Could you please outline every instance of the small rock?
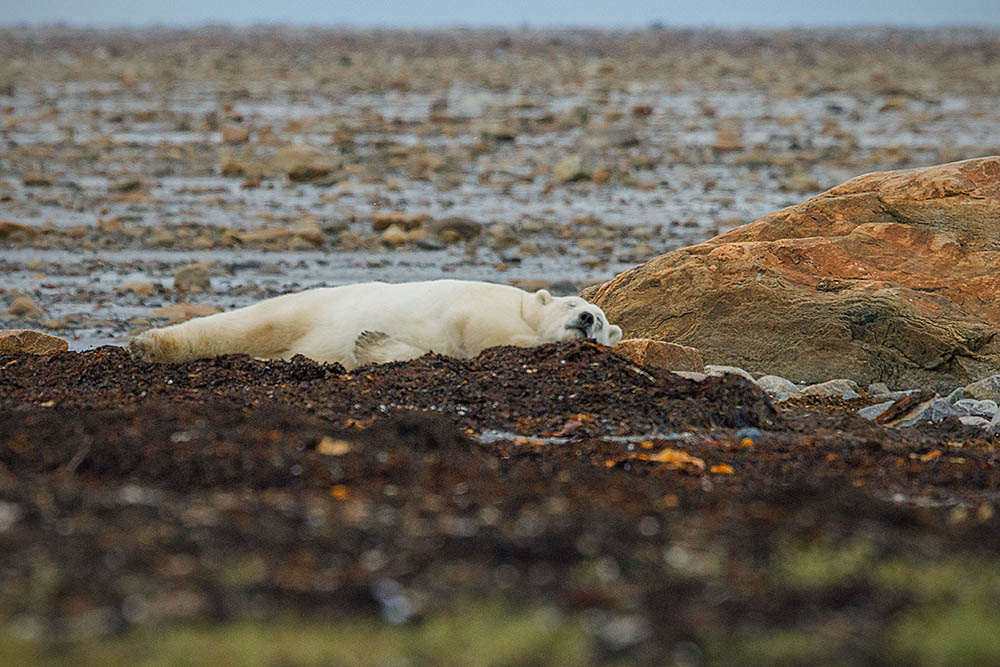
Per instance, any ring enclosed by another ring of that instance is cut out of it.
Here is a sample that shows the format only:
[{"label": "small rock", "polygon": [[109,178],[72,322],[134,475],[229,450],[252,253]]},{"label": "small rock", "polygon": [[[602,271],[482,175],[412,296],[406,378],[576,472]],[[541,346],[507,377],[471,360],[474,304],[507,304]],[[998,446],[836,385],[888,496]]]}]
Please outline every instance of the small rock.
[{"label": "small rock", "polygon": [[557,123],[564,128],[581,127],[587,124],[589,116],[589,109],[585,106],[579,105],[570,108],[560,113],[557,118]]},{"label": "small rock", "polygon": [[30,238],[35,236],[41,231],[37,228],[29,225],[0,220],[0,239],[6,240],[12,238]]},{"label": "small rock", "polygon": [[802,391],[802,396],[816,396],[834,398],[840,398],[844,400],[848,400],[859,398],[858,387],[857,383],[847,379],[836,379],[812,385],[805,387]]},{"label": "small rock", "polygon": [[957,418],[964,424],[971,426],[977,426],[986,429],[991,428],[991,421],[980,416],[969,415],[971,416],[961,416]]},{"label": "small rock", "polygon": [[683,378],[696,382],[701,382],[707,379],[709,377],[704,373],[700,372],[688,371],[673,371],[673,373]]},{"label": "small rock", "polygon": [[558,183],[564,183],[589,179],[594,174],[594,168],[590,161],[585,159],[581,154],[572,154],[562,159],[553,167],[552,176],[554,181]]},{"label": "small rock", "polygon": [[407,241],[410,242],[415,243],[431,237],[427,229],[423,228],[418,228],[407,232]]},{"label": "small rock", "polygon": [[351,251],[363,249],[367,248],[369,244],[367,238],[355,232],[348,230],[344,230],[337,236],[337,246],[340,250]]},{"label": "small rock", "polygon": [[390,245],[401,245],[407,243],[410,239],[409,234],[400,225],[392,224],[381,233],[380,238],[381,242]]},{"label": "small rock", "polygon": [[706,365],[704,368],[704,372],[711,377],[719,377],[726,374],[734,374],[739,375],[752,382],[756,383],[756,382],[752,375],[743,369],[738,367],[722,365]]},{"label": "small rock", "polygon": [[148,191],[148,186],[139,176],[132,176],[108,185],[108,192],[115,194],[128,194]]},{"label": "small rock", "polygon": [[316,245],[322,244],[325,239],[325,235],[323,230],[317,221],[313,220],[306,220],[299,223],[293,227],[293,232],[295,237]]},{"label": "small rock", "polygon": [[867,390],[869,394],[876,395],[887,395],[891,391],[886,383],[880,382],[874,382],[869,385]]},{"label": "small rock", "polygon": [[863,408],[857,411],[860,417],[871,420],[875,420],[885,412],[890,407],[895,403],[895,400],[889,400]]},{"label": "small rock", "polygon": [[25,186],[32,187],[36,187],[51,186],[58,178],[58,176],[54,174],[36,171],[32,171],[24,175],[22,182]]},{"label": "small rock", "polygon": [[982,400],[988,399],[995,401],[1000,401],[1000,374],[996,374],[973,383],[969,384],[964,387],[964,396],[970,398]]},{"label": "small rock", "polygon": [[220,159],[220,174],[224,177],[238,177],[247,176],[249,171],[247,163],[227,154]]},{"label": "small rock", "polygon": [[249,139],[250,133],[250,129],[244,126],[238,125],[224,125],[221,130],[222,140],[225,143],[246,143]]},{"label": "small rock", "polygon": [[442,241],[446,245],[453,245],[462,241],[462,237],[456,232],[452,230],[445,230],[441,233],[440,237]]},{"label": "small rock", "polygon": [[514,141],[518,133],[518,128],[514,123],[504,120],[498,120],[486,119],[479,127],[479,133],[481,138],[486,141],[499,142]]},{"label": "small rock", "polygon": [[161,230],[156,230],[151,234],[147,243],[151,247],[166,248],[173,247],[177,241],[175,234],[168,230],[159,229]]},{"label": "small rock", "polygon": [[430,220],[430,216],[426,214],[410,214],[399,212],[389,212],[376,214],[372,216],[372,230],[376,232],[384,231],[394,225],[406,231],[410,231],[419,227]]},{"label": "small rock", "polygon": [[53,354],[68,350],[68,341],[61,338],[33,330],[17,329],[0,330],[0,353],[7,354],[31,354],[42,355]]},{"label": "small rock", "polygon": [[785,401],[802,393],[797,385],[783,377],[772,375],[765,375],[756,380],[757,384],[776,401]]},{"label": "small rock", "polygon": [[221,311],[217,308],[204,304],[200,304],[180,303],[162,307],[152,312],[148,317],[159,319],[168,319],[169,323],[179,323],[195,317],[210,315]]},{"label": "small rock", "polygon": [[442,240],[439,240],[429,236],[415,240],[417,247],[424,250],[443,250],[446,246],[446,242]]},{"label": "small rock", "polygon": [[196,263],[178,268],[174,275],[174,289],[178,291],[189,292],[207,291],[211,289],[211,283],[208,265],[204,263]]},{"label": "small rock", "polygon": [[917,395],[923,393],[924,390],[918,389],[912,389],[910,390],[904,390],[890,391],[887,393],[878,395],[879,397],[884,396],[895,400],[909,395]]},{"label": "small rock", "polygon": [[280,148],[277,153],[275,163],[280,170],[287,174],[290,180],[294,182],[307,182],[322,178],[328,175],[344,163],[341,159],[327,151],[301,144],[297,144]]},{"label": "small rock", "polygon": [[701,352],[695,348],[668,342],[649,339],[626,339],[619,342],[614,349],[616,353],[629,359],[639,365],[676,371],[690,371],[699,372],[704,366]]},{"label": "small rock", "polygon": [[946,400],[953,403],[961,399],[965,398],[965,394],[964,387],[958,387],[948,394]]},{"label": "small rock", "polygon": [[948,417],[953,416],[957,417],[968,416],[962,409],[956,407],[943,398],[936,398],[925,403],[923,409],[904,421],[897,424],[899,426],[911,426],[922,421],[930,421],[933,423],[938,423]]},{"label": "small rock", "polygon": [[995,432],[1000,430],[1000,411],[998,411],[993,417],[990,421],[990,428]]},{"label": "small rock", "polygon": [[302,240],[314,245],[321,245],[325,238],[323,230],[315,220],[306,220],[292,227],[274,227],[242,232],[233,232],[233,238],[240,243],[249,245],[286,246],[293,244],[298,240]]},{"label": "small rock", "polygon": [[907,394],[897,398],[890,396],[893,400],[891,405],[875,418],[878,423],[888,426],[897,426],[901,423],[925,411],[936,397],[932,391],[921,391],[913,394]]},{"label": "small rock", "polygon": [[904,96],[898,95],[887,97],[885,101],[879,109],[879,112],[894,111],[901,111],[906,110],[909,104],[909,100]]},{"label": "small rock", "polygon": [[979,400],[966,398],[954,402],[955,407],[966,411],[968,415],[983,417],[989,419],[993,417],[998,411],[998,405],[995,401],[987,399],[983,400]]},{"label": "small rock", "polygon": [[156,293],[156,287],[154,283],[150,282],[130,282],[121,285],[116,288],[116,292],[120,294],[128,293],[132,293],[138,296],[145,297],[153,297]]},{"label": "small rock", "polygon": [[29,297],[23,296],[15,299],[8,309],[6,313],[12,317],[20,319],[37,320],[41,319],[44,314],[43,310]]},{"label": "small rock", "polygon": [[445,234],[452,233],[458,236],[461,240],[468,241],[472,240],[479,236],[483,230],[483,224],[470,218],[454,216],[435,221],[430,226],[431,232],[444,238]]}]

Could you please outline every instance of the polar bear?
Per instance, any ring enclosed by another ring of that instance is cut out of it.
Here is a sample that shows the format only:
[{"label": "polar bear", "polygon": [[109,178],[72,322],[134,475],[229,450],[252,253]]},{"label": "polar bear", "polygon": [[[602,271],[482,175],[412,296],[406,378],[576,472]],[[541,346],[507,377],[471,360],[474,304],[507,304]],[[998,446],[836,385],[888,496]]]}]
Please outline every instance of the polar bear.
[{"label": "polar bear", "polygon": [[478,281],[438,280],[395,284],[373,282],[314,289],[275,297],[235,311],[220,313],[141,333],[128,344],[133,357],[148,361],[185,361],[231,353],[244,353],[255,357],[288,359],[299,353],[320,362],[337,362],[349,370],[365,364],[414,359],[428,352],[469,359],[487,348],[500,345],[533,346],[566,340],[590,340],[613,347],[622,337],[622,328],[609,323],[602,309],[578,297],[554,297],[545,289],[530,293],[515,287]]}]

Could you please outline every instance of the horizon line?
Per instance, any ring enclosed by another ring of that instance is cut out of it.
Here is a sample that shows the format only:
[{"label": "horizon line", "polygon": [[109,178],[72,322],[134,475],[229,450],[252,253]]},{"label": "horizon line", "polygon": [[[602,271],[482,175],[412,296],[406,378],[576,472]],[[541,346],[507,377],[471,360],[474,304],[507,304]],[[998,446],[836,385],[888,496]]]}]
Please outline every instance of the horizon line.
[{"label": "horizon line", "polygon": [[862,22],[763,24],[683,23],[670,23],[654,20],[643,23],[603,24],[569,24],[520,22],[516,23],[450,23],[422,24],[275,21],[267,20],[244,22],[213,20],[187,23],[154,21],[127,23],[82,23],[69,20],[51,21],[24,21],[5,23],[0,18],[0,30],[19,29],[42,30],[67,29],[87,31],[120,30],[194,30],[210,28],[224,28],[238,30],[269,28],[274,29],[335,30],[353,31],[376,30],[408,32],[477,31],[487,32],[517,30],[568,32],[577,31],[616,32],[620,31],[643,32],[686,30],[755,31],[818,30],[894,30],[919,31],[962,30],[980,32],[1000,32],[1000,22],[994,24],[952,23],[942,24]]}]

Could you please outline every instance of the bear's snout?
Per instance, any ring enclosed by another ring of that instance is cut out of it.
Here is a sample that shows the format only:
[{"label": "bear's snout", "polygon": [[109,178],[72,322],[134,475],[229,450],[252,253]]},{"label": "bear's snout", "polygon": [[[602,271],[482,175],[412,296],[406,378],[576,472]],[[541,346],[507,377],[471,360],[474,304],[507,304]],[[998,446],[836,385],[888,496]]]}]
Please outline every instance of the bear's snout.
[{"label": "bear's snout", "polygon": [[595,318],[590,312],[582,312],[579,316],[579,320],[581,324],[587,327],[591,326],[594,322]]}]

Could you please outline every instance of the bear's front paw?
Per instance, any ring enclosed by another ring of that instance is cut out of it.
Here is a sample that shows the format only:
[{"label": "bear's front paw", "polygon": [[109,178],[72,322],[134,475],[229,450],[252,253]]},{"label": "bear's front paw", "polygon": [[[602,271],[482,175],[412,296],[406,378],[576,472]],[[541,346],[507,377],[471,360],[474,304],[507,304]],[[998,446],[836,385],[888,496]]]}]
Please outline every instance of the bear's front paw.
[{"label": "bear's front paw", "polygon": [[140,361],[147,362],[153,360],[153,343],[151,334],[147,331],[140,334],[132,338],[127,345],[127,349],[131,357],[135,361]]}]

